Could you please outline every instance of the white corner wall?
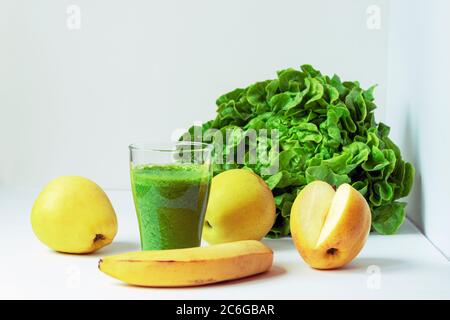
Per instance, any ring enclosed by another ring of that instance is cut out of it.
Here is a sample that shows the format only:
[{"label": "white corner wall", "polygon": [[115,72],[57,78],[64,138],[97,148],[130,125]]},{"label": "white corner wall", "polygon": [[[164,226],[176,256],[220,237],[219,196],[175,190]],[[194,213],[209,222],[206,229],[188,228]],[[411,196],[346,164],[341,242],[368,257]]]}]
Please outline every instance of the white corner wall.
[{"label": "white corner wall", "polygon": [[393,138],[400,146],[406,159],[413,162],[417,172],[413,191],[408,200],[408,215],[425,234],[446,256],[450,258],[450,210],[448,204],[450,196],[450,39],[448,32],[450,28],[450,0],[396,0],[390,2],[390,15],[388,57],[389,62],[386,120],[391,125]]}]

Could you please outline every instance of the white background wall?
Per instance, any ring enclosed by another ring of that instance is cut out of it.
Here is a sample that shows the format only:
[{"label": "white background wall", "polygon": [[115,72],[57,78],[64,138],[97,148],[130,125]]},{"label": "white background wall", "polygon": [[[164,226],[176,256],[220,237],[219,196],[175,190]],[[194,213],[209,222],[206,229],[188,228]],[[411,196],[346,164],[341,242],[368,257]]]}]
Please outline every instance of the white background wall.
[{"label": "white background wall", "polygon": [[[326,73],[336,73],[346,80],[359,80],[364,86],[379,83],[376,96],[380,106],[379,119],[383,119],[387,74],[387,2],[377,0],[304,1],[294,0],[196,0],[122,1],[100,0],[0,0],[0,186],[42,187],[47,181],[59,175],[76,174],[91,178],[106,188],[129,188],[127,145],[137,140],[167,140],[175,128],[187,128],[195,121],[203,121],[214,117],[216,97],[239,86],[273,77],[278,69],[310,63]],[[81,10],[81,30],[68,30],[66,8],[72,4],[78,5]],[[367,29],[367,8],[374,4],[381,8],[381,30]]]},{"label": "white background wall", "polygon": [[449,97],[450,87],[450,38],[448,34],[450,27],[450,0],[397,0],[391,2],[390,12],[389,47],[389,67],[386,118],[396,130],[393,130],[393,138],[398,142],[406,158],[413,162],[417,171],[414,189],[408,200],[408,214],[427,236],[446,256],[450,258],[450,211],[447,206],[450,196],[450,101]]}]

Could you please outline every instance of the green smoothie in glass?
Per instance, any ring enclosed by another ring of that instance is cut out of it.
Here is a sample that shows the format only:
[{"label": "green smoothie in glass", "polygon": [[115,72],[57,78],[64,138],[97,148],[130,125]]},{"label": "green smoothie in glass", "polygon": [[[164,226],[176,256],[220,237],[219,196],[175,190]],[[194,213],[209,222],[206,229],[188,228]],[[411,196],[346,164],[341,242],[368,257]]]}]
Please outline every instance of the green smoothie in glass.
[{"label": "green smoothie in glass", "polygon": [[139,224],[142,250],[153,250],[195,247],[200,246],[202,230],[212,174],[209,163],[136,164],[131,164],[131,181],[134,200]]}]

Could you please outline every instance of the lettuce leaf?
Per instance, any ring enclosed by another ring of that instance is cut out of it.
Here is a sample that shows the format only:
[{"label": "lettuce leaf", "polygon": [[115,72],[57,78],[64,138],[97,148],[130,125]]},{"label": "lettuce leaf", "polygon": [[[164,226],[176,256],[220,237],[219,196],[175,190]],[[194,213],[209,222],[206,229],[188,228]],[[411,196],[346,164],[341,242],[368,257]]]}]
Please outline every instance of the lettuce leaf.
[{"label": "lettuce leaf", "polygon": [[[408,195],[413,184],[414,168],[412,164],[403,160],[399,149],[389,137],[389,127],[382,123],[375,123],[374,85],[365,91],[356,81],[343,83],[338,76],[329,77],[316,70],[310,65],[302,65],[300,70],[290,69],[278,71],[276,79],[261,81],[244,88],[238,88],[217,98],[217,114],[216,118],[203,124],[200,128],[193,127],[189,129],[189,133],[199,132],[203,134],[209,129],[218,129],[225,135],[227,129],[233,133],[227,144],[222,140],[223,149],[219,154],[225,158],[243,144],[247,147],[249,142],[245,139],[247,130],[277,129],[279,133],[279,153],[269,152],[264,160],[259,158],[256,164],[245,158],[243,164],[229,163],[224,161],[214,164],[214,174],[233,168],[245,168],[259,174],[266,182],[274,194],[277,210],[276,222],[269,234],[270,238],[290,235],[289,225],[290,211],[293,201],[300,190],[308,183],[315,180],[323,180],[337,187],[343,183],[350,183],[367,199],[372,211],[372,229],[382,234],[391,234],[396,232],[404,220],[406,204],[397,200]],[[279,170],[270,175],[263,171],[276,161],[279,165]],[[211,135],[205,139],[209,142],[216,142],[217,137]],[[270,138],[266,142],[271,149]]]}]

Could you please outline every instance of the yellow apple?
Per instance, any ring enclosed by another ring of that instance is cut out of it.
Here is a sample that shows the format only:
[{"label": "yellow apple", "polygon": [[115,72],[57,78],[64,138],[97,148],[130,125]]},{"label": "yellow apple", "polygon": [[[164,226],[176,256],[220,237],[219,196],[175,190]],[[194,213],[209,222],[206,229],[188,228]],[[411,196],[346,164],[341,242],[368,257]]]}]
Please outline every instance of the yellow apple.
[{"label": "yellow apple", "polygon": [[85,178],[77,176],[64,176],[55,179],[48,184],[39,195],[32,208],[31,217],[32,228],[37,237],[46,245],[56,251],[68,253],[88,253],[93,252],[111,243],[117,232],[117,221],[115,212],[106,194],[97,184]]},{"label": "yellow apple", "polygon": [[292,206],[290,218],[290,227],[293,240],[297,249],[307,264],[314,268],[321,269],[329,269],[338,268],[348,263],[356,257],[363,247],[370,231],[371,221],[371,212],[366,200],[358,191],[348,184],[342,184],[336,191],[327,183],[320,181],[314,181],[309,184],[298,194]]},{"label": "yellow apple", "polygon": [[203,239],[209,243],[214,244],[243,240],[260,240],[269,232],[275,221],[275,202],[271,191],[265,182],[257,175],[247,170],[241,169],[233,169],[221,173],[212,179],[211,187],[203,231]]}]

